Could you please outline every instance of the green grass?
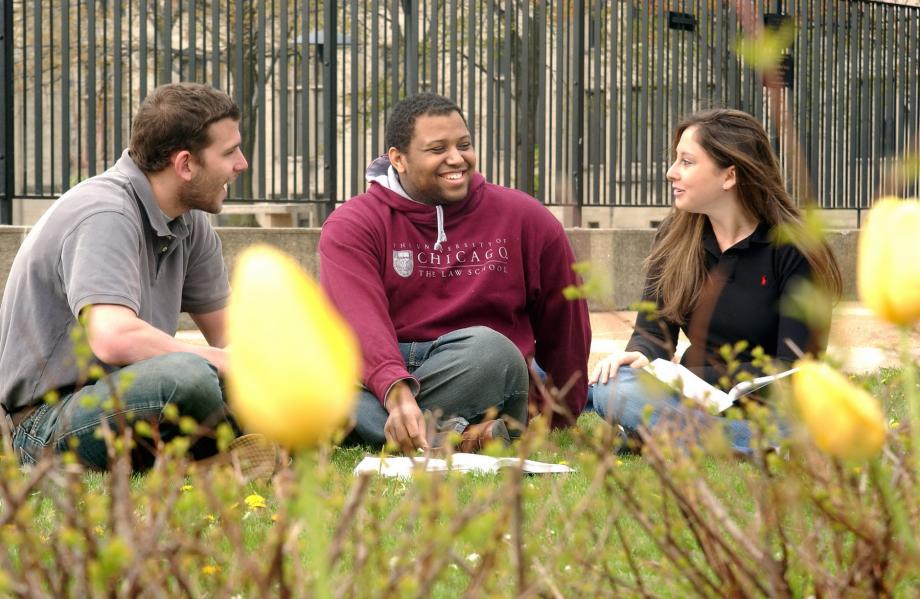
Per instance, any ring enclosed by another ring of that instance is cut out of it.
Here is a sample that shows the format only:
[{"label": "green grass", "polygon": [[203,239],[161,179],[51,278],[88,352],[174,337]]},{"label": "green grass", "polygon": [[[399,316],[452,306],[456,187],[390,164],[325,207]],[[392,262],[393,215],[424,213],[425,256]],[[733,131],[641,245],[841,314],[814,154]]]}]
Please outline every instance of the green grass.
[{"label": "green grass", "polygon": [[[169,468],[128,478],[128,499],[118,491],[119,476],[90,473],[51,476],[33,491],[15,520],[0,529],[1,592],[8,595],[27,579],[23,573],[47,570],[46,588],[70,594],[129,594],[133,584],[174,596],[286,594],[348,596],[516,596],[519,592],[549,596],[719,596],[731,590],[731,573],[719,568],[731,553],[744,554],[701,499],[696,484],[703,481],[733,524],[775,560],[784,548],[796,548],[784,574],[794,596],[814,594],[822,576],[845,577],[864,556],[858,535],[829,520],[817,503],[825,492],[855,517],[886,526],[864,464],[816,467],[830,482],[813,481],[804,467],[812,457],[768,461],[772,466],[701,452],[670,453],[663,475],[642,455],[616,455],[609,450],[610,430],[595,415],[583,415],[574,429],[534,436],[528,458],[551,462],[565,462],[577,469],[573,474],[518,477],[512,469],[495,475],[419,474],[408,480],[371,477],[356,501],[351,495],[364,484],[352,472],[368,449],[343,448],[296,456],[292,467],[271,484],[238,484],[226,470],[186,476]],[[904,420],[905,412],[898,371],[885,370],[866,378],[865,385],[884,401],[893,420]],[[891,554],[886,584],[894,595],[909,596],[918,586],[916,563]],[[703,526],[724,534],[725,549],[704,548]],[[920,521],[911,496],[904,497],[911,527]],[[70,562],[67,581],[53,589],[64,560]],[[874,588],[863,579],[853,586],[856,596]],[[7,490],[13,492],[24,476],[8,477]],[[812,549],[820,564],[809,567],[806,549]],[[271,564],[280,555],[281,575]],[[779,522],[787,539],[777,538]],[[762,566],[742,560],[753,571]]]}]

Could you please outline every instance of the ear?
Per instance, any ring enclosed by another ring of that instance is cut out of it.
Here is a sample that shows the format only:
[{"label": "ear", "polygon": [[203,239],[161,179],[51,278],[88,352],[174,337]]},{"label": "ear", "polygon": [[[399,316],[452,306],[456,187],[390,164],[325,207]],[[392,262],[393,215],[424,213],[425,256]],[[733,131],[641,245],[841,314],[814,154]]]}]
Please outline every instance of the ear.
[{"label": "ear", "polygon": [[391,164],[397,172],[401,174],[406,172],[406,163],[405,156],[397,147],[390,147],[388,151],[388,157]]},{"label": "ear", "polygon": [[726,170],[724,174],[724,178],[722,186],[722,190],[728,191],[732,189],[736,186],[737,182],[736,175],[736,170],[734,166],[729,166]]},{"label": "ear", "polygon": [[187,150],[182,150],[174,153],[171,159],[174,171],[179,178],[187,182],[191,180],[194,174],[193,155]]}]

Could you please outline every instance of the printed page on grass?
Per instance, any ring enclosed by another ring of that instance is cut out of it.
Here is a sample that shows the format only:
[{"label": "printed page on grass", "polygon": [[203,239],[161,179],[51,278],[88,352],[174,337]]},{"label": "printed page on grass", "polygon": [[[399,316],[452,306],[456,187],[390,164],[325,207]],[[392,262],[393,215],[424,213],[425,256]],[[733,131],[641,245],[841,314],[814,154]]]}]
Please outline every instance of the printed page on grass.
[{"label": "printed page on grass", "polygon": [[659,358],[647,365],[644,369],[663,382],[673,387],[685,396],[698,402],[705,407],[721,412],[731,407],[736,400],[761,388],[777,380],[790,375],[799,370],[795,368],[772,375],[768,375],[741,382],[730,389],[728,393],[722,391],[711,385],[688,369],[680,364]]},{"label": "printed page on grass", "polygon": [[388,477],[409,477],[414,469],[426,469],[430,471],[447,471],[483,473],[484,474],[497,473],[500,468],[521,466],[525,473],[540,474],[563,473],[573,472],[573,469],[565,465],[526,460],[515,457],[506,457],[498,458],[477,454],[455,453],[448,460],[419,457],[389,457],[385,458],[366,456],[356,467],[354,473],[358,475],[365,472],[378,474]]}]

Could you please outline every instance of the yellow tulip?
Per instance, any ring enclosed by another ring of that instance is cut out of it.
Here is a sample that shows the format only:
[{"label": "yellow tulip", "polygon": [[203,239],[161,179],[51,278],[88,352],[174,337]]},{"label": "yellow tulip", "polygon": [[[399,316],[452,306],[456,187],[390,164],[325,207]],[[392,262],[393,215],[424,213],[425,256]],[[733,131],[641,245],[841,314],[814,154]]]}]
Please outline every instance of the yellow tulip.
[{"label": "yellow tulip", "polygon": [[351,329],[333,307],[321,289],[291,257],[267,245],[255,245],[247,249],[238,259],[232,281],[232,293],[228,313],[228,334],[231,348],[228,384],[231,406],[235,416],[246,431],[262,433],[279,444],[292,448],[311,446],[328,439],[350,414],[356,397],[360,360],[358,345]]},{"label": "yellow tulip", "polygon": [[881,318],[898,325],[908,325],[920,319],[920,261],[917,257],[917,250],[920,246],[920,202],[901,200],[891,197],[879,199],[869,212],[867,223],[860,232],[858,260],[858,286],[861,300]]},{"label": "yellow tulip", "polygon": [[877,401],[865,390],[852,384],[841,374],[826,364],[803,359],[797,365],[800,370],[793,375],[793,393],[801,418],[818,447],[828,454],[843,458],[866,458],[877,454],[881,449],[886,436],[885,420]]}]

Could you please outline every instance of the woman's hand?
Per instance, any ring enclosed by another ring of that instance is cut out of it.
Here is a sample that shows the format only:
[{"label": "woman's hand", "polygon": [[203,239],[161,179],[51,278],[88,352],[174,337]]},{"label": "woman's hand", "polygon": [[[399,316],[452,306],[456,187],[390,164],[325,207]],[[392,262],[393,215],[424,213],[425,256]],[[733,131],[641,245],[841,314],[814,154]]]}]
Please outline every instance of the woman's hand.
[{"label": "woman's hand", "polygon": [[632,351],[626,352],[618,352],[611,354],[597,363],[588,382],[592,384],[600,383],[605,384],[609,379],[622,366],[629,366],[633,368],[641,368],[649,364],[649,359],[640,352]]}]

